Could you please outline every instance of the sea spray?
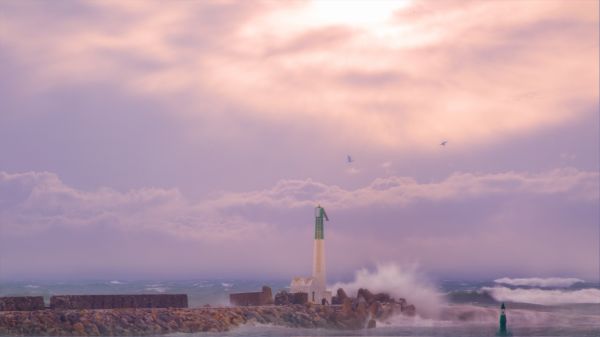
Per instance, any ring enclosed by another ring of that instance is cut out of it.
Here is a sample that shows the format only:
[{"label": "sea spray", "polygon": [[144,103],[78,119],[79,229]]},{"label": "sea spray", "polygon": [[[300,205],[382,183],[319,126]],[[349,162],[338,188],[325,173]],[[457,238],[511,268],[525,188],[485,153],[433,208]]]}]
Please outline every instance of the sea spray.
[{"label": "sea spray", "polygon": [[356,295],[359,288],[366,288],[373,292],[385,292],[396,298],[404,298],[409,302],[416,306],[418,315],[428,318],[433,318],[437,317],[444,303],[443,297],[431,283],[419,272],[417,264],[406,267],[402,267],[393,263],[383,263],[377,265],[375,270],[371,271],[366,268],[361,269],[355,272],[355,279],[347,283],[340,282],[333,284],[330,288],[335,292],[338,288],[342,288],[351,295]]}]

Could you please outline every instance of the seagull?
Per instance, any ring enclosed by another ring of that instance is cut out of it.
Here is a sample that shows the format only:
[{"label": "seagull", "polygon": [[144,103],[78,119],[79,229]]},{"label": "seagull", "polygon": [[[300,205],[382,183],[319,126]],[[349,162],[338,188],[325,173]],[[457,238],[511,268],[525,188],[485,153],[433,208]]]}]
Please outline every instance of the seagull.
[{"label": "seagull", "polygon": [[449,142],[446,140],[445,140],[441,142],[440,145],[441,146],[447,146],[445,145]]},{"label": "seagull", "polygon": [[347,155],[347,161],[348,163],[352,163],[353,161],[352,157],[349,155]]}]

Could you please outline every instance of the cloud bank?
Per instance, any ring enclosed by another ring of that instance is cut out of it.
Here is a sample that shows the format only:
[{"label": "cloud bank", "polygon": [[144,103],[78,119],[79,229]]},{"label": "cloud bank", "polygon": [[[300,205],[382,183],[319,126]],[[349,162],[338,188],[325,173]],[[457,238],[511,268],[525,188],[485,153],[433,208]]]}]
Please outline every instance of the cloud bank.
[{"label": "cloud bank", "polygon": [[[407,262],[421,261],[426,270],[435,270],[440,273],[477,266],[482,273],[490,273],[495,268],[510,270],[553,270],[558,266],[577,275],[591,275],[595,267],[593,259],[579,259],[594,250],[594,243],[580,244],[595,230],[594,211],[598,201],[598,172],[581,172],[571,168],[533,174],[512,172],[482,175],[456,173],[439,182],[423,183],[404,177],[391,177],[376,180],[366,186],[352,190],[308,180],[283,180],[268,189],[246,192],[225,192],[209,199],[195,200],[188,198],[176,189],[143,188],[123,192],[108,188],[86,191],[67,186],[56,174],[46,172],[0,173],[0,220],[2,224],[3,266],[7,271],[27,269],[28,262],[18,257],[24,248],[14,244],[15,240],[38,240],[43,237],[54,238],[54,251],[43,254],[66,256],[75,254],[82,247],[58,244],[69,236],[102,234],[108,245],[113,243],[129,245],[141,255],[161,241],[172,243],[168,253],[174,260],[172,268],[180,271],[188,268],[193,254],[204,254],[225,244],[228,248],[228,258],[200,259],[195,263],[208,269],[233,270],[246,259],[240,257],[251,252],[262,272],[268,273],[277,265],[284,275],[300,272],[289,267],[292,261],[308,268],[310,256],[311,209],[319,203],[327,208],[332,220],[328,225],[328,253],[332,274],[340,275],[380,260]],[[289,258],[274,258],[270,252],[293,249]],[[119,243],[119,236],[141,237],[140,242]],[[551,253],[558,241],[569,254]],[[572,212],[582,213],[580,223],[572,223]],[[501,279],[497,282],[538,282],[535,280]],[[515,259],[516,254],[529,254],[531,258],[526,261]],[[27,250],[33,255],[43,253],[35,247]],[[464,212],[482,202],[488,206]],[[556,259],[549,263],[545,254],[555,255]],[[506,252],[498,256],[494,250],[501,247]],[[539,232],[540,223],[547,228],[543,233]],[[73,268],[68,260],[59,263]],[[479,243],[467,245],[475,237]],[[556,205],[547,211],[546,203]],[[91,258],[102,262],[101,255]]]}]

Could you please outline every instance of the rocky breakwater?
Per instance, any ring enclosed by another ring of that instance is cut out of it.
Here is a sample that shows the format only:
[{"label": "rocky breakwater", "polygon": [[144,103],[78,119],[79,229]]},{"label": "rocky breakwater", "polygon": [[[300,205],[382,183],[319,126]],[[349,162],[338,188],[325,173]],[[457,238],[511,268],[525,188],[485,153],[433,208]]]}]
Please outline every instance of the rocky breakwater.
[{"label": "rocky breakwater", "polygon": [[76,310],[52,309],[32,311],[10,311],[0,312],[0,335],[53,336],[132,336],[152,335],[172,333],[223,332],[244,324],[270,324],[291,327],[336,329],[360,329],[376,326],[376,320],[382,322],[396,314],[415,315],[415,307],[402,300],[396,300],[384,294],[373,294],[363,288],[356,298],[349,298],[342,290],[338,290],[337,298],[344,304],[330,306],[326,305],[300,304],[214,308],[179,308],[115,309],[82,309]]}]

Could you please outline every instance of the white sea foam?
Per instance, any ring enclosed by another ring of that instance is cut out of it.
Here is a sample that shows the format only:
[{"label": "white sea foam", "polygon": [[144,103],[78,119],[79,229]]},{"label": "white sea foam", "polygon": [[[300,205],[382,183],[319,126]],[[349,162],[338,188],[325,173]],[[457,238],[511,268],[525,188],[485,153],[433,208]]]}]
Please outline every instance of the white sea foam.
[{"label": "white sea foam", "polygon": [[485,287],[481,290],[488,292],[492,297],[498,301],[505,301],[527,303],[545,305],[574,304],[582,304],[591,303],[600,304],[600,289],[596,289],[592,288],[576,290],[559,290],[537,289],[526,289],[520,288],[516,289],[512,289],[505,287],[498,286],[496,287]]},{"label": "white sea foam", "polygon": [[25,285],[25,289],[26,288],[36,289],[40,287],[37,285]]},{"label": "white sea foam", "polygon": [[227,283],[224,282],[220,284],[225,288],[229,288],[233,287],[233,284],[231,283]]},{"label": "white sea foam", "polygon": [[163,293],[166,292],[167,288],[165,287],[156,286],[152,287],[146,287],[145,290],[150,291],[154,291],[159,293]]},{"label": "white sea foam", "polygon": [[113,280],[108,283],[115,285],[124,284],[123,282],[117,280]]},{"label": "white sea foam", "polygon": [[436,290],[418,270],[416,265],[408,267],[401,267],[392,263],[379,264],[373,272],[365,268],[357,271],[355,274],[355,280],[348,283],[342,283],[338,282],[330,287],[334,292],[339,288],[343,288],[349,294],[355,295],[359,288],[366,288],[373,292],[385,292],[397,298],[404,298],[411,304],[416,306],[418,314],[426,318],[436,317],[443,302],[442,297]]},{"label": "white sea foam", "polygon": [[583,280],[575,278],[558,278],[560,277],[540,278],[536,277],[530,278],[513,278],[503,277],[505,278],[496,279],[494,282],[496,283],[509,285],[514,286],[520,286],[543,287],[569,287],[574,284],[584,282]]},{"label": "white sea foam", "polygon": [[210,283],[198,282],[200,283],[195,283],[194,286],[198,288],[203,288],[210,287],[213,285]]}]

